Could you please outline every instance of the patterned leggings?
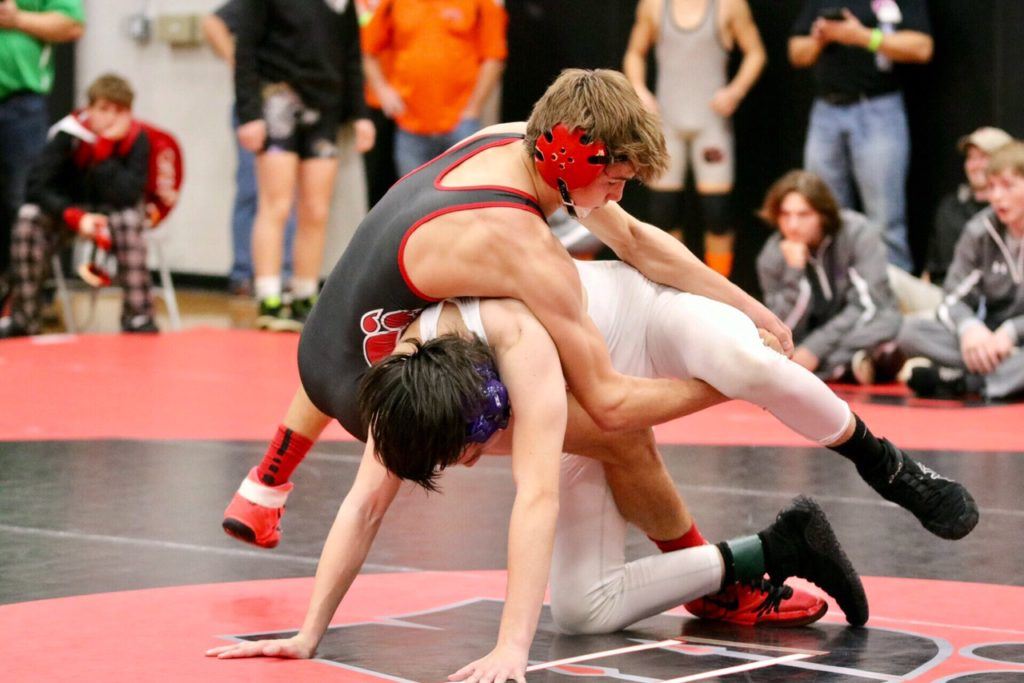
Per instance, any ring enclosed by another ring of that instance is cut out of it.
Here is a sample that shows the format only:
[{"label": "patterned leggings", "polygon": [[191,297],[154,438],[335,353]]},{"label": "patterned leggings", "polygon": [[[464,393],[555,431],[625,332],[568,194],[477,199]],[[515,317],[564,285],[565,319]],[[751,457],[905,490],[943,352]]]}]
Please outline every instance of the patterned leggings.
[{"label": "patterned leggings", "polygon": [[[49,271],[51,255],[71,238],[71,233],[36,205],[28,204],[21,207],[12,233],[11,250],[12,291],[11,298],[11,315],[13,320],[31,334],[39,333],[42,302],[41,286]],[[145,223],[141,208],[128,208],[106,214],[113,241],[117,267],[116,283],[124,290],[124,301],[121,319],[122,327],[138,316],[152,318],[153,308],[150,290],[150,275],[146,263],[147,250],[144,237]]]}]

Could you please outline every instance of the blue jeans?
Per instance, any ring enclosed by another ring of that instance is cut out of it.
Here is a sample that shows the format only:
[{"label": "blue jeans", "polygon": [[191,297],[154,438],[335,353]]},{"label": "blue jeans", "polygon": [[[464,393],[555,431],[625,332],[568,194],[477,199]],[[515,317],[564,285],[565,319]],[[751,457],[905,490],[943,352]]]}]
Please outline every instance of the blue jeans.
[{"label": "blue jeans", "polygon": [[[237,153],[236,182],[236,192],[231,216],[232,232],[233,258],[229,279],[232,284],[238,284],[250,281],[253,277],[252,253],[251,242],[253,225],[258,207],[258,190],[255,169],[255,155],[239,145],[235,135],[235,144]],[[285,231],[284,260],[282,274],[285,279],[291,275],[292,249],[296,228],[296,216],[294,208],[289,216]],[[238,127],[237,114],[232,110],[232,131]]]},{"label": "blue jeans", "polygon": [[480,119],[464,119],[449,133],[423,135],[411,133],[398,128],[395,133],[394,154],[396,169],[400,178],[439,155],[464,138],[480,130]]},{"label": "blue jeans", "polygon": [[902,95],[897,92],[859,101],[853,105],[836,106],[819,99],[815,100],[811,113],[808,134],[804,151],[805,169],[821,176],[832,190],[841,206],[855,208],[855,196],[859,195],[864,214],[883,229],[890,263],[909,272],[913,265],[908,242],[906,219],[906,181],[909,162],[909,133]]},{"label": "blue jeans", "polygon": [[0,274],[6,271],[9,264],[11,235],[15,218],[20,207],[25,201],[26,184],[29,172],[46,143],[46,137],[49,121],[45,96],[31,93],[13,95],[0,102]]}]

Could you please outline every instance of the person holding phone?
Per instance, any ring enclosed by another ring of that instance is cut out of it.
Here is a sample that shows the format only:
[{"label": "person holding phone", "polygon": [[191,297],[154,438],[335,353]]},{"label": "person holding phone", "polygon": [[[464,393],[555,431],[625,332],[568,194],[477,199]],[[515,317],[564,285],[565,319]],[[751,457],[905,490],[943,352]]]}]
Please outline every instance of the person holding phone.
[{"label": "person holding phone", "polygon": [[811,114],[804,154],[804,169],[823,177],[843,208],[860,208],[873,223],[882,226],[890,263],[909,272],[913,267],[907,236],[905,187],[909,158],[909,137],[906,113],[893,63],[925,63],[931,60],[933,45],[925,0],[824,0],[807,0],[793,27],[788,45],[790,62],[797,68],[813,67],[816,95]]}]

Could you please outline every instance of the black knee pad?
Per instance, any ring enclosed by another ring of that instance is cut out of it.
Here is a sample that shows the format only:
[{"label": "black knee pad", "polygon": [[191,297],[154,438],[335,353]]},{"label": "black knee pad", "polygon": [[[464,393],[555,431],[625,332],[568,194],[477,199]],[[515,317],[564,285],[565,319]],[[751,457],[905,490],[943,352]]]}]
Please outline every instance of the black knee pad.
[{"label": "black knee pad", "polygon": [[705,228],[707,232],[717,235],[723,235],[731,232],[734,227],[733,223],[731,194],[699,194],[699,199]]},{"label": "black knee pad", "polygon": [[664,191],[650,190],[649,195],[647,213],[649,222],[663,230],[668,231],[682,228],[682,191]]}]

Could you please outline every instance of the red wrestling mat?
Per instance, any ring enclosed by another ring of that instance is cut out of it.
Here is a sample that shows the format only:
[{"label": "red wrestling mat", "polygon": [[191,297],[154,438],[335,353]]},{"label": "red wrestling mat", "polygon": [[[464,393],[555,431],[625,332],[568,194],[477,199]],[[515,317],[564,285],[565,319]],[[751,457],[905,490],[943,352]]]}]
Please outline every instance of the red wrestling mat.
[{"label": "red wrestling mat", "polygon": [[[92,595],[0,606],[0,633],[19,633],[19,644],[4,654],[4,681],[102,681],[112,683],[143,681],[336,681],[359,682],[406,680],[387,674],[394,664],[410,657],[435,657],[457,669],[466,653],[433,652],[439,641],[456,650],[455,633],[462,630],[497,632],[496,617],[467,624],[459,610],[478,599],[501,601],[505,589],[505,572],[498,571],[360,575],[332,624],[371,627],[375,653],[352,653],[376,657],[377,667],[345,668],[345,661],[293,661],[262,659],[221,661],[203,656],[205,649],[232,641],[234,636],[292,630],[301,624],[313,579],[291,579],[179,587]],[[893,676],[871,675],[871,661],[880,656],[886,662],[896,654],[873,642],[899,631],[910,649],[922,654],[902,672],[900,680],[933,681],[962,672],[1024,671],[1013,647],[1009,661],[978,659],[986,649],[1024,640],[1019,616],[1024,610],[1024,588],[924,580],[864,577],[873,613],[864,631],[857,654],[844,673],[855,674],[862,669],[869,679],[895,680]],[[773,631],[778,644],[803,648],[809,643],[823,657],[840,645],[833,639],[847,629],[828,630],[845,623],[834,603],[821,625],[805,629]],[[417,626],[415,613],[435,613],[434,627]],[[739,630],[735,640],[757,639],[757,633]],[[356,640],[357,631],[340,633],[341,642]],[[769,680],[786,680],[785,670]],[[615,665],[619,659],[605,658],[605,666]],[[331,649],[326,639],[320,655]],[[448,610],[450,619],[435,617]]]},{"label": "red wrestling mat", "polygon": [[[0,371],[5,389],[0,396],[0,440],[95,439],[175,439],[268,440],[284,414],[297,385],[296,336],[237,330],[194,329],[189,331],[148,336],[109,335],[69,336],[56,335],[0,342]],[[862,392],[851,392],[847,399],[877,434],[893,437],[904,448],[973,451],[1020,451],[1024,445],[1018,426],[1024,422],[1024,404],[970,408],[954,404],[886,405],[867,401],[872,397]],[[808,444],[764,411],[749,404],[734,402],[658,427],[658,437],[662,442],[686,444],[799,446]],[[329,439],[352,439],[336,423],[324,435]],[[871,394],[886,397],[903,394],[902,388],[880,387]]]}]

